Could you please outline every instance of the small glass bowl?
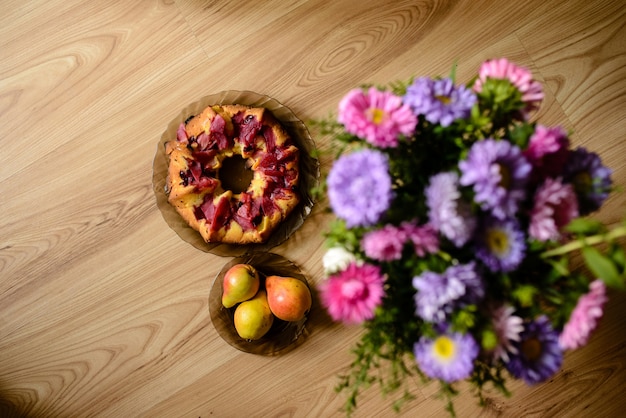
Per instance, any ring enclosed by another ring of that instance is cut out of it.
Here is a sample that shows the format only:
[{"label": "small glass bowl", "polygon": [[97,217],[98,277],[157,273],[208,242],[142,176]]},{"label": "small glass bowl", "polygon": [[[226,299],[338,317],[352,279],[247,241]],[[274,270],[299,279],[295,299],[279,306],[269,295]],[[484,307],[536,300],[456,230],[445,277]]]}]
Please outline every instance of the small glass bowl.
[{"label": "small glass bowl", "polygon": [[220,337],[232,346],[242,351],[249,353],[271,356],[282,354],[298,346],[308,334],[305,324],[308,318],[308,312],[302,320],[295,322],[288,322],[275,318],[272,327],[261,339],[252,341],[243,339],[237,334],[234,324],[234,316],[235,308],[225,308],[222,304],[221,300],[224,276],[231,267],[237,264],[249,264],[256,268],[260,275],[262,286],[266,277],[272,275],[297,278],[309,286],[307,279],[298,266],[289,260],[279,255],[271,253],[252,253],[235,258],[224,265],[216,277],[212,286],[209,297],[209,307],[211,320]]}]

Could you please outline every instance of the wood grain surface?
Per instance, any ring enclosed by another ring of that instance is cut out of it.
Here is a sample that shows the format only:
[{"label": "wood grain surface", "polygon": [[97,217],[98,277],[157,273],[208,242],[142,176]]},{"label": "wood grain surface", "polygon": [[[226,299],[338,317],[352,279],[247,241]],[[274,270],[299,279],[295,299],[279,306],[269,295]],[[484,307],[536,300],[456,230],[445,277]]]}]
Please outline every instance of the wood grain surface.
[{"label": "wood grain surface", "polygon": [[[362,83],[382,83],[417,75],[446,75],[455,61],[459,81],[468,81],[484,59],[503,56],[529,67],[546,86],[546,99],[537,116],[547,125],[560,124],[572,132],[572,141],[599,153],[613,171],[614,182],[626,192],[626,8],[621,0],[507,0],[423,1],[298,0],[244,1],[158,0],[149,1],[1,0],[0,5],[0,411],[0,417],[339,417],[344,398],[334,392],[337,376],[352,360],[350,350],[360,334],[359,328],[335,325],[316,303],[307,326],[306,339],[295,349],[279,356],[257,356],[236,350],[219,337],[209,317],[208,298],[215,276],[229,259],[201,251],[184,242],[163,220],[152,189],[152,165],[160,136],[182,108],[203,96],[225,90],[249,90],[277,98],[303,120],[326,116],[348,90]],[[547,383],[531,387],[512,383],[513,397],[490,394],[487,407],[481,410],[465,385],[456,403],[458,416],[622,417],[626,406],[626,295],[613,292],[600,328],[586,348],[567,354],[562,371]],[[323,230],[329,219],[319,204],[300,229],[274,251],[298,264],[314,284],[322,279]],[[408,382],[416,397],[398,416],[445,416],[442,403],[434,397],[437,387]],[[363,394],[356,417],[395,416],[390,407],[394,397],[383,398],[375,387]],[[595,217],[612,225],[625,215],[626,193],[614,194]],[[314,138],[319,149],[328,149],[327,138]]]}]

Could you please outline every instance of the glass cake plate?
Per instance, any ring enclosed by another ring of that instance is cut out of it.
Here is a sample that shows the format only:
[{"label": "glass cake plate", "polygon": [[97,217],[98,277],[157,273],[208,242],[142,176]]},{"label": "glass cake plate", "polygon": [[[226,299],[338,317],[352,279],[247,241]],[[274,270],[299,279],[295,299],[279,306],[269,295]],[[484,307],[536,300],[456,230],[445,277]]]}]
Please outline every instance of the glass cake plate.
[{"label": "glass cake plate", "polygon": [[[266,276],[275,275],[295,278],[304,282],[309,286],[307,279],[298,266],[282,256],[272,253],[254,253],[238,257],[225,264],[214,280],[209,297],[209,307],[211,320],[220,337],[232,346],[244,352],[263,355],[272,356],[286,353],[300,345],[308,334],[308,330],[305,326],[309,313],[302,320],[295,322],[288,322],[275,318],[271,329],[259,340],[249,341],[242,338],[238,335],[234,326],[234,312],[236,308],[225,308],[221,302],[223,279],[227,271],[233,266],[240,263],[249,264],[255,267],[259,273],[262,284]],[[312,292],[313,304],[315,305],[314,291]]]},{"label": "glass cake plate", "polygon": [[[281,244],[302,225],[305,219],[311,212],[314,202],[311,192],[319,183],[320,172],[319,161],[314,157],[316,149],[315,145],[304,123],[296,117],[291,110],[274,99],[251,91],[236,91],[230,90],[206,96],[187,106],[169,123],[158,144],[153,166],[153,187],[158,207],[165,221],[182,239],[200,250],[218,255],[235,257],[251,252],[265,252]],[[165,147],[166,141],[175,140],[178,126],[190,116],[198,114],[209,105],[237,104],[255,107],[263,107],[272,112],[289,134],[300,151],[299,191],[301,196],[301,202],[263,244],[246,244],[240,245],[216,243],[206,243],[198,232],[188,226],[175,209],[168,203],[166,191],[166,182],[168,163]]]}]

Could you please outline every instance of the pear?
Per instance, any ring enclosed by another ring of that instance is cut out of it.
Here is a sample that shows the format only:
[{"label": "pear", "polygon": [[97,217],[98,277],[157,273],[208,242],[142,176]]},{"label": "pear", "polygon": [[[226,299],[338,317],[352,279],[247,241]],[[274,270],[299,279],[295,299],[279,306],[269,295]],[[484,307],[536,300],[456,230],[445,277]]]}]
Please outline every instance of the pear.
[{"label": "pear", "polygon": [[225,274],[223,280],[223,291],[221,300],[224,308],[230,308],[241,302],[248,300],[254,296],[258,292],[260,285],[260,280],[258,272],[254,267],[248,264],[236,264],[229,269]]},{"label": "pear", "polygon": [[284,277],[273,275],[266,278],[265,286],[267,291],[268,303],[273,314],[278,318],[285,321],[298,321],[302,319],[310,309],[312,304],[312,298],[311,293],[306,283],[298,279],[291,277]]},{"label": "pear", "polygon": [[274,317],[269,307],[266,291],[261,289],[252,299],[240,303],[235,310],[234,317],[234,323],[236,331],[241,338],[248,340],[257,340],[264,336],[270,329],[274,321]]}]

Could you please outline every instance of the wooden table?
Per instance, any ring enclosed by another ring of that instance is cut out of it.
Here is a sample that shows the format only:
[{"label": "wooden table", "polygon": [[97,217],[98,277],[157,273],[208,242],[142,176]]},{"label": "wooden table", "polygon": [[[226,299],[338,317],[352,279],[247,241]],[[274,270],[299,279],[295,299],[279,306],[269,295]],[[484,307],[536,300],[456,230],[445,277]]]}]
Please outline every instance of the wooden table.
[{"label": "wooden table", "polygon": [[[117,416],[175,417],[338,416],[344,398],[333,391],[338,376],[353,358],[349,351],[361,330],[332,323],[316,303],[308,323],[306,341],[283,356],[255,356],[234,349],[218,336],[208,314],[208,297],[215,275],[229,259],[195,249],[168,227],[158,209],[152,185],[152,166],[157,144],[169,121],[185,106],[203,96],[225,90],[249,90],[277,98],[303,120],[326,116],[348,90],[362,83],[383,83],[416,75],[446,75],[456,60],[458,80],[467,82],[484,59],[503,56],[531,68],[546,87],[546,99],[537,116],[546,125],[560,124],[573,132],[572,141],[599,153],[622,189],[626,188],[626,23],[624,3],[618,0],[438,1],[216,1],[182,0],[155,1],[3,0],[0,9],[0,416],[50,417]],[[626,295],[612,292],[601,327],[586,348],[567,355],[563,370],[549,382],[535,387],[512,384],[513,398],[494,395],[482,411],[463,385],[456,405],[459,416],[616,416],[626,408]],[[322,279],[323,230],[329,219],[318,205],[299,230],[273,251],[297,262],[315,284]],[[433,397],[435,386],[414,386],[417,399],[402,410],[406,416],[442,416],[442,403]],[[356,416],[390,416],[392,398],[382,398],[376,388],[364,393]],[[625,193],[613,195],[596,218],[613,225],[624,215]],[[314,138],[320,150],[328,147],[327,138]]]}]

